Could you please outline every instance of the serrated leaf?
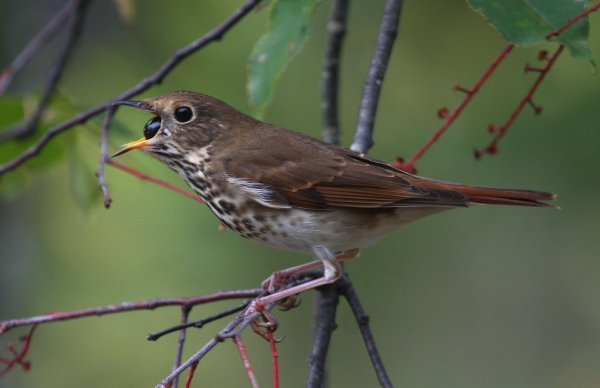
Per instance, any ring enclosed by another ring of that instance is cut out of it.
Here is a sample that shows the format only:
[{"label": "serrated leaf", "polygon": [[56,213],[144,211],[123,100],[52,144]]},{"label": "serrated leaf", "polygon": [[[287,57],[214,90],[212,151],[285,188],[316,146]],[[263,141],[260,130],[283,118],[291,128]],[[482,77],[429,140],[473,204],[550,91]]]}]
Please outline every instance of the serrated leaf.
[{"label": "serrated leaf", "polygon": [[125,23],[130,24],[135,20],[135,16],[136,14],[135,9],[135,5],[134,0],[113,0],[117,9],[118,14]]},{"label": "serrated leaf", "polygon": [[322,0],[276,0],[272,6],[266,33],[260,39],[256,45],[250,57],[249,68],[249,77],[247,85],[247,90],[254,117],[262,118],[270,102],[281,75],[294,56],[299,53],[308,35],[309,24],[317,4]]},{"label": "serrated leaf", "polygon": [[[527,46],[546,41],[546,36],[566,23],[571,18],[585,11],[589,6],[588,1],[580,0],[467,0],[468,4],[476,11],[485,17],[491,25],[495,27],[506,40],[519,46]],[[595,62],[589,46],[589,20],[587,16],[568,28],[555,39],[564,44],[568,47],[573,57],[587,60],[595,67]]]}]

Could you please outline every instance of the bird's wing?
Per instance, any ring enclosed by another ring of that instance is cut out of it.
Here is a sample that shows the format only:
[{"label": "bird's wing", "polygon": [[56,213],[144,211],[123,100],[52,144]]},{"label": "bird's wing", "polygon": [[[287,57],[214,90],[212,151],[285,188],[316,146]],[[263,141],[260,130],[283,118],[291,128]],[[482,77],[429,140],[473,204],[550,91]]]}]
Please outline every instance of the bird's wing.
[{"label": "bird's wing", "polygon": [[361,154],[294,133],[292,138],[271,149],[249,146],[237,152],[225,161],[225,172],[238,182],[245,182],[245,189],[253,187],[260,192],[261,203],[278,207],[288,206],[311,209],[326,209],[332,207],[373,208],[417,206],[462,207],[468,203],[468,197],[456,191],[421,187],[410,183],[402,177],[404,173],[381,161]]}]

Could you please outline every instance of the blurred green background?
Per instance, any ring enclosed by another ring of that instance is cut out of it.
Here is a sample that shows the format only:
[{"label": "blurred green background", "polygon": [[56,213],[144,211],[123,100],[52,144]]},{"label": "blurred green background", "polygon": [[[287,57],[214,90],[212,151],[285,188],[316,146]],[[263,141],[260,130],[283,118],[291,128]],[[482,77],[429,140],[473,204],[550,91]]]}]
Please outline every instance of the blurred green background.
[{"label": "blurred green background", "polygon": [[[556,44],[514,50],[443,138],[417,163],[418,173],[433,178],[474,184],[545,190],[558,193],[561,210],[484,206],[451,211],[422,220],[364,250],[361,257],[345,265],[368,313],[383,359],[394,384],[405,387],[598,387],[600,383],[600,209],[595,198],[600,190],[600,77],[591,73],[589,64],[562,55],[533,100],[545,108],[539,117],[527,107],[500,144],[500,154],[475,161],[471,150],[489,143],[488,123],[502,124],[537,76],[522,74],[526,61],[535,65],[539,49],[555,50]],[[205,206],[107,166],[107,177],[114,203],[105,211],[101,199],[83,213],[70,194],[67,162],[33,174],[29,190],[16,198],[0,203],[0,320],[159,297],[201,295],[219,290],[255,287],[272,272],[308,261],[311,257],[255,245],[228,231],[218,231],[218,221]],[[456,106],[464,96],[450,89],[455,82],[470,88],[507,43],[461,0],[406,1],[397,42],[386,76],[377,117],[373,156],[389,161],[399,155],[409,158],[440,124],[436,109]],[[27,374],[18,368],[0,379],[0,387],[153,387],[169,372],[174,358],[176,334],[153,343],[145,340],[145,334],[179,323],[178,307],[54,323],[38,328],[28,358],[34,364]],[[109,0],[91,3],[82,39],[62,83],[65,94],[85,108],[121,93],[155,70],[176,50],[213,28],[240,5],[241,1],[148,0],[137,2],[136,22],[124,25]],[[212,95],[248,113],[245,91],[247,59],[267,20],[266,10],[250,15],[222,39],[183,62],[162,83],[139,98],[184,88]],[[284,75],[267,116],[267,122],[320,137],[320,72],[329,4],[326,0],[316,11],[309,42]],[[350,144],[358,104],[384,1],[352,1],[342,68],[341,103],[344,146]],[[328,361],[328,379],[331,387],[372,387],[378,384],[347,303],[341,303]],[[289,312],[275,312],[281,324],[277,334],[286,338],[278,346],[282,387],[303,387],[308,369],[313,294],[302,294],[302,306]],[[5,66],[64,2],[31,0],[0,0],[0,66]],[[249,385],[236,347],[228,341],[211,352],[199,366],[192,387],[233,387]],[[54,41],[16,80],[10,92],[21,95],[40,88],[44,70],[59,47]],[[269,344],[247,331],[243,337],[261,386],[272,385]],[[129,131],[110,134],[111,149],[140,136],[148,114],[122,108],[115,119]],[[139,151],[118,160],[182,187],[179,177]],[[98,156],[98,131],[78,127],[87,171],[92,178]],[[184,356],[193,354],[224,325],[223,321],[189,333]],[[600,57],[600,14],[591,15],[591,48]],[[196,319],[234,305],[235,301],[194,308],[192,318]],[[0,337],[2,347],[27,332],[22,327]]]}]

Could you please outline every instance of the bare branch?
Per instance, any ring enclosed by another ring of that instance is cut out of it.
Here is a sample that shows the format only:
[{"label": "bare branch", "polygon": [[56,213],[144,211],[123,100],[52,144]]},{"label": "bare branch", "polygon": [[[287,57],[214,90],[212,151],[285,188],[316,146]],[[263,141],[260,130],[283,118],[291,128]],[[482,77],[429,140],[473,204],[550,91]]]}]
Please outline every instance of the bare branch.
[{"label": "bare branch", "polygon": [[257,5],[261,0],[247,0],[242,6],[217,27],[199,39],[179,50],[152,75],[144,79],[135,86],[116,97],[99,104],[62,123],[50,128],[37,142],[24,152],[15,158],[0,166],[0,175],[17,167],[32,157],[38,154],[53,137],[78,124],[83,124],[90,118],[103,111],[115,101],[127,99],[144,91],[156,84],[160,84],[165,76],[184,59],[213,41],[220,40],[227,31],[228,31]]},{"label": "bare branch", "polygon": [[[251,300],[247,300],[239,305],[210,316],[201,319],[196,321],[190,322],[184,322],[179,325],[169,328],[162,330],[158,332],[147,335],[146,339],[148,340],[155,341],[167,334],[174,332],[178,330],[183,330],[192,327],[198,328],[202,328],[206,324],[236,313],[242,310],[248,306]],[[183,308],[187,306],[183,306]]]},{"label": "bare branch", "polygon": [[350,148],[361,153],[366,153],[373,146],[373,131],[378,101],[384,77],[393,46],[397,34],[403,0],[386,0],[382,19],[374,52],[363,89],[356,130],[353,142]]},{"label": "bare branch", "polygon": [[[339,281],[315,289],[315,299],[313,339],[313,345],[309,362],[310,367],[306,387],[319,388],[323,386],[325,371],[325,364],[332,333],[337,326],[335,321],[337,306],[339,302]],[[347,276],[344,273],[343,277]]]},{"label": "bare branch", "polygon": [[349,0],[334,0],[331,6],[330,17],[327,27],[328,34],[323,64],[322,79],[322,118],[323,122],[322,137],[324,141],[334,144],[339,145],[340,130],[339,126],[338,107],[339,73],[342,45],[343,39],[346,32],[346,22],[349,4]]},{"label": "bare branch", "polygon": [[[180,366],[182,358],[183,346],[185,341],[186,335],[186,329],[185,325],[187,324],[188,318],[192,307],[187,305],[183,305],[181,309],[182,310],[181,319],[181,326],[185,326],[180,329],[180,334],[178,340],[176,354],[175,362],[172,370],[176,370]],[[178,388],[179,376],[177,376],[174,380],[171,388]]]},{"label": "bare branch", "polygon": [[381,386],[387,388],[391,388],[393,386],[388,376],[376,346],[375,341],[369,326],[369,317],[364,310],[361,304],[357,294],[352,285],[348,277],[344,276],[341,280],[341,291],[348,302],[352,310],[357,322],[374,368]]},{"label": "bare branch", "polygon": [[125,302],[117,305],[112,305],[67,312],[56,312],[45,315],[25,318],[0,321],[0,335],[15,327],[26,326],[36,324],[62,321],[91,316],[97,316],[128,311],[145,310],[152,310],[159,307],[181,305],[185,305],[192,306],[216,301],[245,298],[253,298],[261,294],[264,290],[261,288],[227,291],[221,291],[211,294],[194,297],[184,298],[160,298],[149,300],[129,303]]},{"label": "bare branch", "polygon": [[69,27],[65,35],[62,45],[54,62],[47,72],[41,99],[29,117],[22,123],[9,129],[0,132],[0,141],[7,140],[16,137],[25,137],[33,133],[54,93],[58,82],[82,30],[85,13],[89,0],[78,0],[72,13]]},{"label": "bare branch", "polygon": [[0,72],[0,96],[4,93],[14,78],[38,51],[52,39],[81,1],[82,0],[70,0],[60,9],[50,21],[27,45],[15,58],[11,64]]}]

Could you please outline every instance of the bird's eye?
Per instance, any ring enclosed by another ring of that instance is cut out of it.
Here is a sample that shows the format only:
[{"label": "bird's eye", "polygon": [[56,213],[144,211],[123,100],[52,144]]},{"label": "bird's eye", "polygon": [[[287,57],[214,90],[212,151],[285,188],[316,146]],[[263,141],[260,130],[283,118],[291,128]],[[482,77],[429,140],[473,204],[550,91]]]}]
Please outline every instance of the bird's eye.
[{"label": "bird's eye", "polygon": [[177,121],[181,123],[184,123],[188,121],[192,118],[193,114],[191,108],[186,106],[184,106],[179,108],[175,110],[174,116]]},{"label": "bird's eye", "polygon": [[143,132],[144,133],[144,137],[148,140],[154,137],[157,133],[161,126],[161,118],[159,117],[155,117],[151,119],[150,119],[145,126]]}]

